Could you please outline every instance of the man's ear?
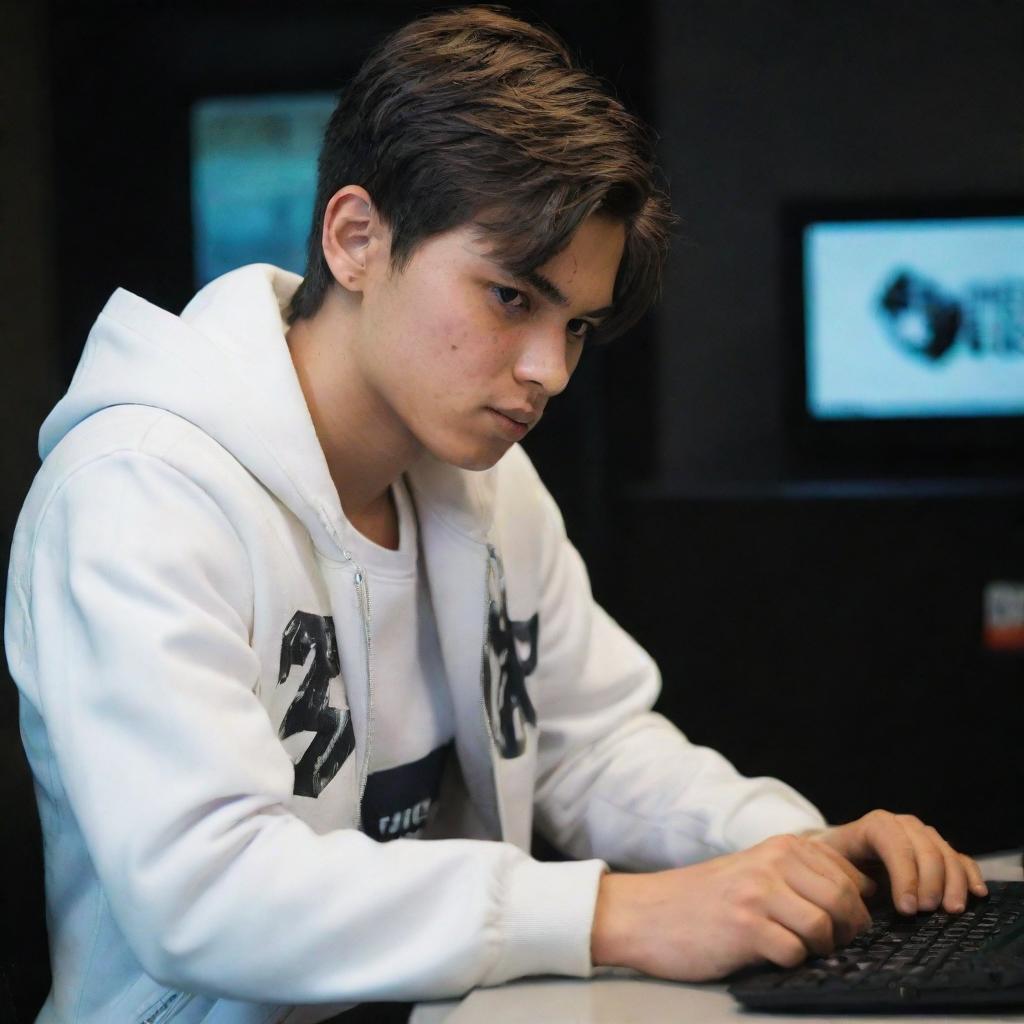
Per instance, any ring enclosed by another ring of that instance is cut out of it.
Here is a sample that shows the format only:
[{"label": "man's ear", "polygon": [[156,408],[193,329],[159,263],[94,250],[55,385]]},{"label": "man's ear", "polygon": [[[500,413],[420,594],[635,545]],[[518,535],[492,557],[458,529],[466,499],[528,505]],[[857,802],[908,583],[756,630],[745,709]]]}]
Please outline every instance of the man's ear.
[{"label": "man's ear", "polygon": [[358,185],[347,185],[335,193],[329,201],[324,214],[322,233],[322,248],[326,262],[335,280],[349,292],[362,292],[369,262],[382,254],[387,258],[389,234],[380,221],[368,192]]}]

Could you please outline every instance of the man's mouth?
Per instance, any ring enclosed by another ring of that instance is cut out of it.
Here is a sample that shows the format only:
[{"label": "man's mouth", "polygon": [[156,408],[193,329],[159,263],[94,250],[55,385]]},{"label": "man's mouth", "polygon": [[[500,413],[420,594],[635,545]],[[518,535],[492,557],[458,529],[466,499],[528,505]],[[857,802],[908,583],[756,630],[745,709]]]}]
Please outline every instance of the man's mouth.
[{"label": "man's mouth", "polygon": [[493,407],[488,407],[488,411],[492,413],[500,429],[505,436],[513,440],[520,440],[529,431],[539,418],[539,414],[533,410],[515,409],[501,409]]},{"label": "man's mouth", "polygon": [[540,412],[531,408],[507,408],[491,407],[493,411],[510,420],[531,429],[540,418]]}]

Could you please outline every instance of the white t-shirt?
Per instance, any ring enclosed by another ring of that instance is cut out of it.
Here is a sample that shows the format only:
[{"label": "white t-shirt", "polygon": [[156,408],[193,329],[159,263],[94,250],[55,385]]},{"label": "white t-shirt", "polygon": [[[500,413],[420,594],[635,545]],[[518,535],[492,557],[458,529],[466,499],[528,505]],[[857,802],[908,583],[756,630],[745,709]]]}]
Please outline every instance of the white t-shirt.
[{"label": "white t-shirt", "polygon": [[403,479],[391,488],[398,514],[399,549],[390,551],[355,532],[349,544],[353,557],[366,573],[371,607],[373,644],[371,665],[374,704],[370,770],[362,804],[363,831],[381,841],[417,835],[427,823],[438,797],[441,776],[447,757],[454,756],[451,743],[454,733],[453,711],[447,687],[434,614],[422,574],[418,570],[420,562],[417,523],[413,503]]}]

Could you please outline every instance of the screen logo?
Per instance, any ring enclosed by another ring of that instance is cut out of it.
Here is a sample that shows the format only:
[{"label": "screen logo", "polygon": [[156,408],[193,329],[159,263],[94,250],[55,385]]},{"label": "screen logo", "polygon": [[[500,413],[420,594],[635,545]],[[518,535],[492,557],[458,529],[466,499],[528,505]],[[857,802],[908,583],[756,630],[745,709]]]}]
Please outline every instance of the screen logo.
[{"label": "screen logo", "polygon": [[888,336],[900,350],[931,363],[943,360],[954,350],[970,352],[973,356],[1024,357],[1024,278],[971,284],[961,296],[951,295],[923,276],[903,267],[892,274],[883,288],[878,303],[878,311]]}]

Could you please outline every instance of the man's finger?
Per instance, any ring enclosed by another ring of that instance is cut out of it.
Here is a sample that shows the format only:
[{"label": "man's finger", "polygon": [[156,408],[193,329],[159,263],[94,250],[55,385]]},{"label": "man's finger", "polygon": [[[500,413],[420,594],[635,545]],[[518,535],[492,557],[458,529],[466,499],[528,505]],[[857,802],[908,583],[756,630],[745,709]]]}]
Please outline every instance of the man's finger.
[{"label": "man's finger", "polygon": [[774,921],[764,919],[759,924],[755,933],[755,949],[760,956],[780,967],[787,968],[795,967],[806,959],[808,951],[803,941],[793,932]]},{"label": "man's finger", "polygon": [[914,846],[904,827],[894,815],[878,815],[870,825],[870,843],[885,866],[889,876],[894,905],[904,914],[914,914],[918,908],[918,868]]},{"label": "man's finger", "polygon": [[788,868],[784,876],[787,883],[796,894],[827,913],[832,920],[832,937],[836,945],[845,945],[870,924],[870,917],[855,886],[845,873],[823,856],[814,857],[813,854],[805,854],[810,863],[799,857]]},{"label": "man's finger", "polygon": [[943,909],[951,913],[959,913],[965,909],[970,881],[966,868],[959,856],[946,841],[941,839],[936,832],[936,837],[942,853],[945,865],[945,886],[942,902]]},{"label": "man's finger", "polygon": [[809,843],[813,849],[820,852],[824,855],[853,882],[862,898],[870,896],[877,890],[877,883],[863,872],[858,869],[853,863],[825,842],[812,839]]},{"label": "man's finger", "polygon": [[808,950],[819,955],[827,955],[836,947],[836,939],[832,917],[826,910],[807,899],[787,885],[777,887],[766,900],[765,911],[768,918],[798,936]]},{"label": "man's finger", "polygon": [[[925,911],[932,911],[938,908],[943,899],[947,881],[947,864],[943,848],[944,842],[935,830],[927,827],[912,819],[904,823],[907,835],[913,846],[917,867],[917,899],[918,909]],[[964,876],[958,869],[958,877],[961,882]],[[958,880],[954,879],[954,890]]]},{"label": "man's finger", "polygon": [[967,873],[971,890],[976,896],[983,897],[988,894],[988,888],[983,878],[981,870],[976,861],[967,855],[957,853]]}]

